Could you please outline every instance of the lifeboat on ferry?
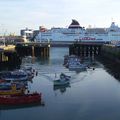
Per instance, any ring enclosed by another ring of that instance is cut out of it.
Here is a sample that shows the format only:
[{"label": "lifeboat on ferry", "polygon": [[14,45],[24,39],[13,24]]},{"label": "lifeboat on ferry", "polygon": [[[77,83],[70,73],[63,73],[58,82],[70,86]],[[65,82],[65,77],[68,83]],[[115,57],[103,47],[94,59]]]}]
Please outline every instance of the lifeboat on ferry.
[{"label": "lifeboat on ferry", "polygon": [[24,105],[35,103],[40,103],[41,101],[41,93],[31,93],[33,94],[28,94],[18,95],[14,95],[0,96],[0,105],[23,105],[26,104]]}]

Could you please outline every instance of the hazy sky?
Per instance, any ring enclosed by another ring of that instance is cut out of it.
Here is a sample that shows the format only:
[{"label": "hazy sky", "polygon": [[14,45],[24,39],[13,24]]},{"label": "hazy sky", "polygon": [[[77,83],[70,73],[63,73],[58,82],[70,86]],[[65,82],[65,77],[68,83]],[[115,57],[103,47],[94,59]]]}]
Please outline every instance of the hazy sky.
[{"label": "hazy sky", "polygon": [[120,0],[0,0],[0,34],[5,32],[6,31],[7,33],[14,32],[18,34],[19,34],[20,29],[26,28],[26,27],[34,29],[37,29],[42,25],[48,28],[55,27],[64,27],[69,26],[70,22],[71,24],[71,19],[75,19],[78,20],[81,25],[82,26],[87,27],[90,25],[93,27],[109,27],[111,23],[112,19],[114,21],[120,26]]}]

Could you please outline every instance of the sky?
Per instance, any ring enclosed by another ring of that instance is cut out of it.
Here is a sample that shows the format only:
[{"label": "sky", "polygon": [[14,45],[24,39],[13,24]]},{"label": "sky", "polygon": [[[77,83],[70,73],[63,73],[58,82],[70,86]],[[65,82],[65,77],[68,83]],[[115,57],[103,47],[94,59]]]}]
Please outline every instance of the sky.
[{"label": "sky", "polygon": [[85,27],[86,29],[89,25],[92,27],[109,27],[112,21],[116,22],[117,25],[120,26],[120,0],[0,0],[0,34],[7,34],[14,33],[19,35],[20,34],[20,30],[26,28],[35,29],[39,29],[39,26],[45,26],[46,28],[57,27],[68,27],[70,24],[72,19],[76,19],[80,24],[80,25]]}]

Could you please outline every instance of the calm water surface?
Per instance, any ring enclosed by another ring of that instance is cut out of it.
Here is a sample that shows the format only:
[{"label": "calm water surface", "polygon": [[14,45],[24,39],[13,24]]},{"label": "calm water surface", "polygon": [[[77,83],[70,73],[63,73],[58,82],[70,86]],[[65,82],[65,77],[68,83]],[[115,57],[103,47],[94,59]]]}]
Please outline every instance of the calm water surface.
[{"label": "calm water surface", "polygon": [[[32,83],[29,82],[29,89],[32,93],[34,91],[41,92],[42,94],[42,99],[45,105],[43,106],[34,106],[15,108],[1,108],[0,111],[0,120],[55,120],[120,120],[120,85],[119,81],[115,79],[112,75],[109,74],[104,66],[100,63],[96,61],[95,70],[89,69],[87,71],[79,72],[70,71],[67,69],[63,67],[63,56],[68,53],[68,49],[66,48],[51,48],[51,53],[52,53],[49,59],[34,58],[28,57],[24,58],[21,66],[31,66],[37,70],[39,75],[34,78]],[[57,78],[62,71],[68,75],[71,75],[72,78],[70,82],[70,86],[65,86],[61,88],[55,88],[53,85],[53,81],[55,77],[55,73],[57,73]]]}]

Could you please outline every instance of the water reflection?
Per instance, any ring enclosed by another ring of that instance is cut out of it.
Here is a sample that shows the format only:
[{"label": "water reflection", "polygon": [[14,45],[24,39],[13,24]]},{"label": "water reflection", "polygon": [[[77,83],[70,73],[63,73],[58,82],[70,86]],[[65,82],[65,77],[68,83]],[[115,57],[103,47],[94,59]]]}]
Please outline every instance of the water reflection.
[{"label": "water reflection", "polygon": [[43,57],[44,58],[37,57],[35,62],[37,62],[41,65],[50,65],[51,61],[50,63],[50,58],[46,57],[47,58]]},{"label": "water reflection", "polygon": [[11,105],[0,105],[0,110],[7,110],[20,109],[32,108],[33,106],[33,108],[36,107],[44,107],[45,105],[46,104],[42,101],[38,103],[29,104],[19,105],[13,105],[15,106]]},{"label": "water reflection", "polygon": [[104,66],[106,71],[112,75],[112,77],[113,75],[115,79],[116,78],[119,82],[120,80],[120,63],[117,63],[112,60],[109,60],[105,58],[98,58],[98,59]]},{"label": "water reflection", "polygon": [[[89,67],[85,70],[87,71],[71,71],[63,66],[64,58],[64,54],[68,54],[68,50],[61,48],[54,48],[56,49],[52,49],[51,54],[49,59],[38,58],[34,58],[33,62],[31,56],[23,58],[21,66],[31,66],[37,70],[38,72],[38,76],[33,79],[33,82],[28,84],[30,91],[35,91],[40,92],[44,95],[42,97],[45,103],[45,109],[42,109],[41,104],[39,105],[31,106],[33,105],[28,106],[12,107],[10,109],[18,109],[16,110],[10,110],[2,111],[2,107],[0,107],[1,109],[0,119],[3,120],[14,119],[23,120],[21,119],[25,119],[34,120],[32,119],[41,120],[39,119],[46,120],[50,120],[48,119],[55,120],[77,120],[81,119],[86,120],[90,119],[91,120],[95,120],[99,118],[103,119],[105,118],[110,120],[112,117],[114,120],[114,117],[119,116],[120,107],[120,95],[119,90],[120,92],[120,87],[117,81],[114,80],[104,69],[102,65],[98,62],[84,59],[83,61],[85,64],[89,64]],[[54,86],[53,82],[55,77],[55,72],[59,78],[59,76],[61,72],[71,76],[70,84],[68,85],[58,86]],[[111,68],[107,68],[105,65],[106,69],[106,70],[110,71]],[[26,109],[30,107],[32,109]],[[117,71],[119,72],[119,68]],[[5,109],[9,109],[9,107],[8,108]]]},{"label": "water reflection", "polygon": [[62,93],[66,92],[66,89],[72,86],[69,85],[71,84],[68,84],[60,86],[53,85],[53,90],[56,91],[60,91]]}]

